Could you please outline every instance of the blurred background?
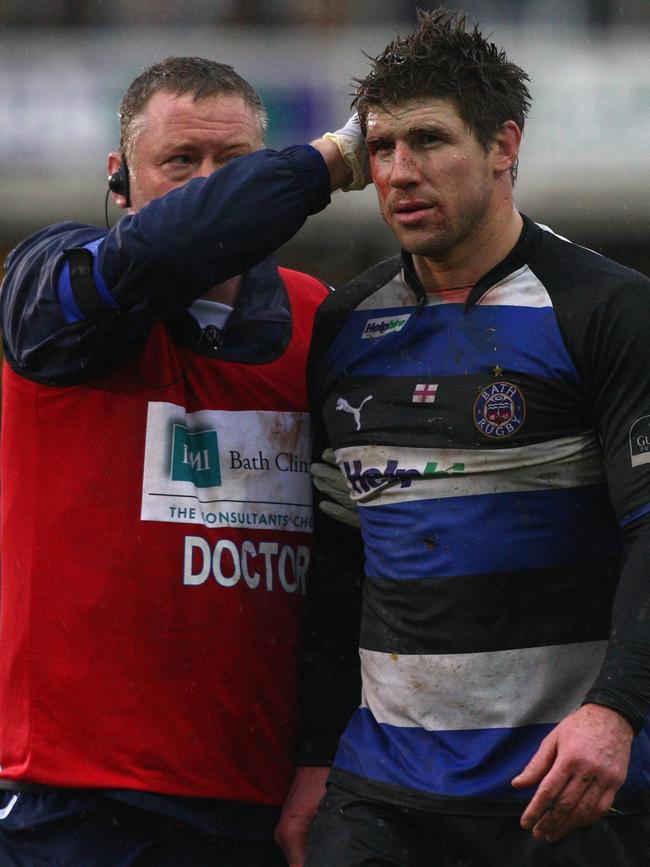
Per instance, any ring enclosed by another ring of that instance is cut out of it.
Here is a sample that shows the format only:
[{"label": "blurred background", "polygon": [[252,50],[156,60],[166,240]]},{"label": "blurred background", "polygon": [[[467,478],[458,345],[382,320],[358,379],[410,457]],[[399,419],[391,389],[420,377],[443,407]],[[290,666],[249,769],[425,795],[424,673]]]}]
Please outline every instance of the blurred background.
[{"label": "blurred background", "polygon": [[[439,4],[398,0],[29,0],[1,0],[0,13],[0,262],[20,238],[49,222],[73,218],[103,225],[107,152],[118,144],[117,105],[124,90],[145,65],[173,54],[200,55],[231,64],[255,86],[265,100],[270,114],[269,146],[278,147],[307,140],[339,126],[348,117],[353,77],[368,71],[367,54],[376,55],[390,39],[413,28],[416,6],[430,10]],[[467,12],[530,75],[533,107],[524,135],[516,197],[521,210],[560,233],[650,274],[650,0],[470,0],[446,5]],[[337,286],[397,248],[377,215],[373,188],[358,194],[335,194],[332,207],[310,221],[298,236],[278,253],[282,264],[303,268]],[[121,213],[110,204],[109,221],[114,222]]]}]

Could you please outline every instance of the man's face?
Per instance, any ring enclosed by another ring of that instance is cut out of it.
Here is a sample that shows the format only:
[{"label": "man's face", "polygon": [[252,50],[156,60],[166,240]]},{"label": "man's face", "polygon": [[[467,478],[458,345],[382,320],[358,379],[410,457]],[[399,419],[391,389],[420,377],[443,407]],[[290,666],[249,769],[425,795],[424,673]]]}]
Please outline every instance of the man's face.
[{"label": "man's face", "polygon": [[371,170],[382,214],[404,249],[414,254],[435,259],[448,258],[460,244],[476,234],[488,212],[495,181],[492,165],[492,149],[486,152],[460,116],[454,104],[448,100],[425,97],[411,100],[398,105],[389,112],[374,107],[368,112],[366,141],[370,155]]},{"label": "man's face", "polygon": [[136,120],[134,141],[129,162],[130,178],[131,210],[137,211],[153,199],[157,198],[197,177],[205,177],[234,158],[258,150],[262,145],[260,125],[254,111],[238,94],[226,93],[208,96],[195,101],[192,94],[181,95],[158,91],[152,96],[140,118]]}]

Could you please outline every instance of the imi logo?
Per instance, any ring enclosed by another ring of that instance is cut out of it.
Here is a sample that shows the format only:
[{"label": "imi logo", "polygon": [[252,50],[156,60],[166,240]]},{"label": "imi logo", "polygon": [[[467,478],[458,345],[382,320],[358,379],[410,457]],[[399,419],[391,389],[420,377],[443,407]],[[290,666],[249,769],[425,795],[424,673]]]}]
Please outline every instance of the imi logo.
[{"label": "imi logo", "polygon": [[196,488],[207,488],[221,485],[221,469],[220,465],[217,430],[207,430],[191,433],[185,425],[173,424],[173,430],[171,476],[172,481],[183,481],[192,482]]}]

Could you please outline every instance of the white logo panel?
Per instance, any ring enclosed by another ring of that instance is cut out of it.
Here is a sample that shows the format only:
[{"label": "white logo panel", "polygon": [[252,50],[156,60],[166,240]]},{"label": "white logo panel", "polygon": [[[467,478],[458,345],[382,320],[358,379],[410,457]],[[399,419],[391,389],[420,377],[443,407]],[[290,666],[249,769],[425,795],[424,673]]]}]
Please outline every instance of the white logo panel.
[{"label": "white logo panel", "polygon": [[650,462],[650,416],[645,416],[638,419],[632,424],[629,434],[629,441],[631,461],[631,465],[634,467],[645,464]]},{"label": "white logo panel", "polygon": [[236,527],[312,532],[311,484],[309,471],[311,439],[308,413],[296,412],[203,410],[188,414],[184,407],[164,402],[150,402],[148,408],[141,511],[141,520],[196,524],[212,527]]}]

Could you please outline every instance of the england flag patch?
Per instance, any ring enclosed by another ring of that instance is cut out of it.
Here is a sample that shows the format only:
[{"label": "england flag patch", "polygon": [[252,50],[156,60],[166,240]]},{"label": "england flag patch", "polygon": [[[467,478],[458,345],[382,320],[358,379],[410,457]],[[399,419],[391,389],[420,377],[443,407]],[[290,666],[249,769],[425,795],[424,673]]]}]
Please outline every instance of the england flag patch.
[{"label": "england flag patch", "polygon": [[412,402],[417,403],[432,403],[435,401],[438,385],[439,384],[427,383],[416,384],[412,397]]}]

